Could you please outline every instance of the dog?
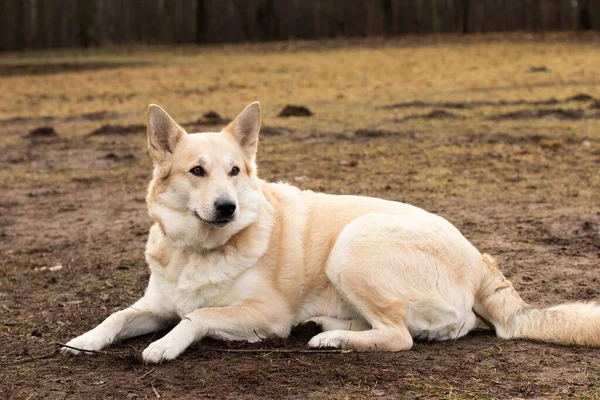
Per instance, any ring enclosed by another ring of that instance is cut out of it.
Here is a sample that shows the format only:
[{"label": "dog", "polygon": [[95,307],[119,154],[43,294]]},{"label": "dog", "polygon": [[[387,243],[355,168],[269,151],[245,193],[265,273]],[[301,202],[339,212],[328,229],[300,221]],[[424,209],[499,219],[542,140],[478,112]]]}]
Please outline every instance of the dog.
[{"label": "dog", "polygon": [[411,205],[367,197],[330,195],[301,190],[283,183],[267,183],[257,177],[256,157],[261,119],[260,103],[251,103],[221,132],[188,134],[158,105],[149,105],[147,125],[148,150],[153,160],[153,173],[146,199],[152,221],[145,255],[151,274],[145,295],[130,307],[112,314],[97,327],[67,343],[62,352],[73,354],[91,354],[117,341],[175,326],[168,334],[150,344],[141,354],[146,363],[158,363],[178,357],[192,344],[206,337],[254,342],[266,337],[286,337],[295,324],[312,320],[323,329],[307,343],[310,348],[349,348],[361,351],[398,351],[411,349],[414,337],[432,340],[458,339],[476,327],[480,319],[495,329],[497,335],[504,339],[521,338],[567,345],[600,346],[600,306],[593,303],[571,303],[544,309],[533,308],[524,302],[488,255],[482,254],[446,219]]}]

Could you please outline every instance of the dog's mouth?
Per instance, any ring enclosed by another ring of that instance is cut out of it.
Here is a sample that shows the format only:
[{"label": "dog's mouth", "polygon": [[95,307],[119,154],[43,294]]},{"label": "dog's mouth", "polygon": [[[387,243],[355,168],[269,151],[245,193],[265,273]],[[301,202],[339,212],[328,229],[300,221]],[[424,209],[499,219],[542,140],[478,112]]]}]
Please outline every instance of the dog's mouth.
[{"label": "dog's mouth", "polygon": [[217,227],[219,228],[223,227],[234,220],[234,216],[228,218],[224,218],[216,220],[208,220],[204,219],[195,211],[194,210],[194,215],[202,222],[208,225]]}]

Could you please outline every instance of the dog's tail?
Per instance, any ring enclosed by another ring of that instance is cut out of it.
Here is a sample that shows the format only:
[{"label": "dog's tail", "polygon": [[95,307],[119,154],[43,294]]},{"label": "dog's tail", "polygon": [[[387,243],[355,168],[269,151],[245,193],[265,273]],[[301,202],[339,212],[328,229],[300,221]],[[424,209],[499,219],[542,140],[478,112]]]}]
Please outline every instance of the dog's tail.
[{"label": "dog's tail", "polygon": [[544,309],[533,308],[524,302],[511,284],[495,266],[495,262],[489,255],[483,254],[483,262],[487,265],[486,277],[476,296],[474,311],[490,325],[494,327],[498,336],[506,339],[515,338],[520,338],[553,343],[567,345],[576,345],[600,347],[600,305],[592,303],[581,302],[564,304]]}]

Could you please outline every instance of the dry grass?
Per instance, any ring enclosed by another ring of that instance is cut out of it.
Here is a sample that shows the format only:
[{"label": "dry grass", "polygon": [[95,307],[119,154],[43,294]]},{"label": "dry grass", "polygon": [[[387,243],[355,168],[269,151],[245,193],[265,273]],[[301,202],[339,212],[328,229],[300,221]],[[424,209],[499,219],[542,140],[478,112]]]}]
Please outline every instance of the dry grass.
[{"label": "dry grass", "polygon": [[[539,38],[513,37],[503,40],[494,36],[468,40],[451,36],[414,43],[406,40],[365,40],[351,46],[333,42],[227,46],[206,48],[188,47],[156,50],[137,48],[127,52],[118,48],[14,54],[4,56],[0,65],[31,63],[91,63],[98,62],[123,64],[119,67],[65,74],[0,77],[0,118],[19,116],[60,116],[107,110],[128,113],[132,119],[141,121],[148,102],[160,103],[177,118],[187,119],[207,110],[214,110],[232,117],[247,103],[258,99],[263,103],[266,123],[306,129],[347,130],[358,127],[379,125],[387,119],[400,117],[409,111],[374,110],[376,106],[411,100],[445,101],[500,100],[561,98],[581,92],[600,93],[600,54],[597,50],[597,40],[576,41],[571,36],[559,35]],[[276,120],[275,115],[287,103],[304,104],[316,112],[317,118],[305,119]],[[550,72],[532,73],[529,69],[544,65]]]}]

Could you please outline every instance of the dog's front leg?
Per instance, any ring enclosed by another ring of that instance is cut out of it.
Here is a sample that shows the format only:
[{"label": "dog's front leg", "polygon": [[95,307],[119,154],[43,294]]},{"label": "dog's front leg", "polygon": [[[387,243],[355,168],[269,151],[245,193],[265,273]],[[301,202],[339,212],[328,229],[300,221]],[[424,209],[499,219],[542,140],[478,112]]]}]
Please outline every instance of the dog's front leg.
[{"label": "dog's front leg", "polygon": [[67,343],[67,347],[63,347],[62,352],[65,354],[92,354],[96,351],[101,350],[116,341],[156,331],[167,326],[169,322],[168,319],[151,311],[148,307],[144,297],[128,308],[117,312],[111,315],[95,328],[73,339]]},{"label": "dog's front leg", "polygon": [[183,318],[180,323],[165,336],[149,345],[141,355],[146,363],[157,363],[167,360],[175,359],[193,343],[207,336],[231,340],[255,340],[275,335],[280,336],[288,336],[291,323],[288,323],[286,317],[280,317],[287,314],[275,312],[272,306],[268,314],[265,312],[267,308],[260,305],[242,305],[236,306],[197,309]]}]

